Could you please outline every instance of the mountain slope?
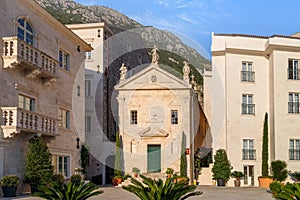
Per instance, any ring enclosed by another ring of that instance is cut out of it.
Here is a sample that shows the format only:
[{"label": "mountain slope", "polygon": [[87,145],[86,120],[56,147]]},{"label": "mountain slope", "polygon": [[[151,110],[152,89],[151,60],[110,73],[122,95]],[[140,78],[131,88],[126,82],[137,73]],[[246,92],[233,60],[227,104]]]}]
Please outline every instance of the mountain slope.
[{"label": "mountain slope", "polygon": [[[152,27],[144,27],[141,24],[119,12],[107,7],[101,6],[85,6],[75,2],[71,0],[35,0],[51,14],[63,24],[89,23],[98,22],[104,22],[109,25],[113,27],[119,27],[123,29],[127,30],[135,28],[143,28],[140,31],[141,36],[143,39],[146,47],[150,48],[158,44],[159,48],[179,55],[195,65],[197,65],[197,69],[200,70],[204,68],[210,69],[210,61],[200,55],[197,51],[183,43],[179,38],[172,33],[168,31],[162,30]],[[180,62],[178,65],[183,66]]]}]

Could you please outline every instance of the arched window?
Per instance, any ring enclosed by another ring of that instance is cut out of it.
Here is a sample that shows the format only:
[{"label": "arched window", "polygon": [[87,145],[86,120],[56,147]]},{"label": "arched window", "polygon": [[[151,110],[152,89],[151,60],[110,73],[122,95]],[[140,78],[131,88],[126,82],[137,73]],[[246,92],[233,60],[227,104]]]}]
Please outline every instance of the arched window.
[{"label": "arched window", "polygon": [[22,18],[21,18],[19,19],[18,20],[18,37],[19,39],[24,41],[29,44],[33,45],[34,39],[33,30],[29,23]]}]

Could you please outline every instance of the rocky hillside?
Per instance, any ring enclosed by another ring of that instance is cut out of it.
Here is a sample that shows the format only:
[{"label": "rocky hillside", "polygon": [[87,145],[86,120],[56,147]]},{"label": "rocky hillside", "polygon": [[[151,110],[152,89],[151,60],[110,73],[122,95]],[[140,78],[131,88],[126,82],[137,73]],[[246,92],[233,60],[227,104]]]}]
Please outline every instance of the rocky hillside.
[{"label": "rocky hillside", "polygon": [[71,0],[35,0],[51,14],[64,24],[88,23],[99,22],[103,22],[127,29],[133,28],[142,27],[142,25],[132,19],[117,11],[107,7],[101,6],[85,6],[75,2]]},{"label": "rocky hillside", "polygon": [[[110,8],[102,6],[85,6],[75,2],[71,0],[35,0],[51,14],[61,22],[64,24],[89,23],[96,22],[104,22],[114,27],[120,27],[123,29],[142,28],[143,26],[141,24],[119,12]],[[181,55],[183,57],[188,59],[192,63],[197,63],[197,67],[209,69],[210,67],[209,61],[203,57],[195,50],[191,48],[186,45],[176,36],[172,33],[167,31],[161,30],[154,28],[145,28],[141,30],[141,35],[145,42],[148,47],[153,47],[154,45],[159,44],[159,48],[162,48],[170,52]]]}]

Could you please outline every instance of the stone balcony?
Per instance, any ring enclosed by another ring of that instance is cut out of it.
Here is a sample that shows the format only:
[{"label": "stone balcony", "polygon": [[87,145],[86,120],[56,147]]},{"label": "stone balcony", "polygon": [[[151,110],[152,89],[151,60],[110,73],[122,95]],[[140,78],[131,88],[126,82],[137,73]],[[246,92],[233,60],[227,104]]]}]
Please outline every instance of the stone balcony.
[{"label": "stone balcony", "polygon": [[56,75],[55,77],[56,68],[60,63],[55,59],[40,50],[25,42],[20,40],[16,37],[3,37],[3,51],[2,55],[3,61],[3,68],[12,68],[19,67],[25,70],[26,76],[30,78],[35,78],[40,77],[46,85],[54,81],[55,81]]},{"label": "stone balcony", "polygon": [[55,136],[57,135],[57,119],[26,110],[16,107],[1,107],[2,113],[2,122],[1,127],[3,131],[4,134],[4,138],[7,138],[14,137],[15,134],[28,133],[32,133],[40,135]]}]

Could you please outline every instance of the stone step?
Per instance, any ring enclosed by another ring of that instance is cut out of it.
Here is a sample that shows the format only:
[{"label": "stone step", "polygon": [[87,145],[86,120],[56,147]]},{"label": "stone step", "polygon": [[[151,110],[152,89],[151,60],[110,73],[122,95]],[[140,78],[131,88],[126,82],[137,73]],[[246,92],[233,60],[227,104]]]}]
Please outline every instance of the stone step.
[{"label": "stone step", "polygon": [[199,181],[198,179],[200,185],[211,185],[213,184],[212,175],[213,175],[211,171],[213,165],[211,163],[210,167],[206,168],[202,168],[201,170],[201,174],[198,177]]}]

